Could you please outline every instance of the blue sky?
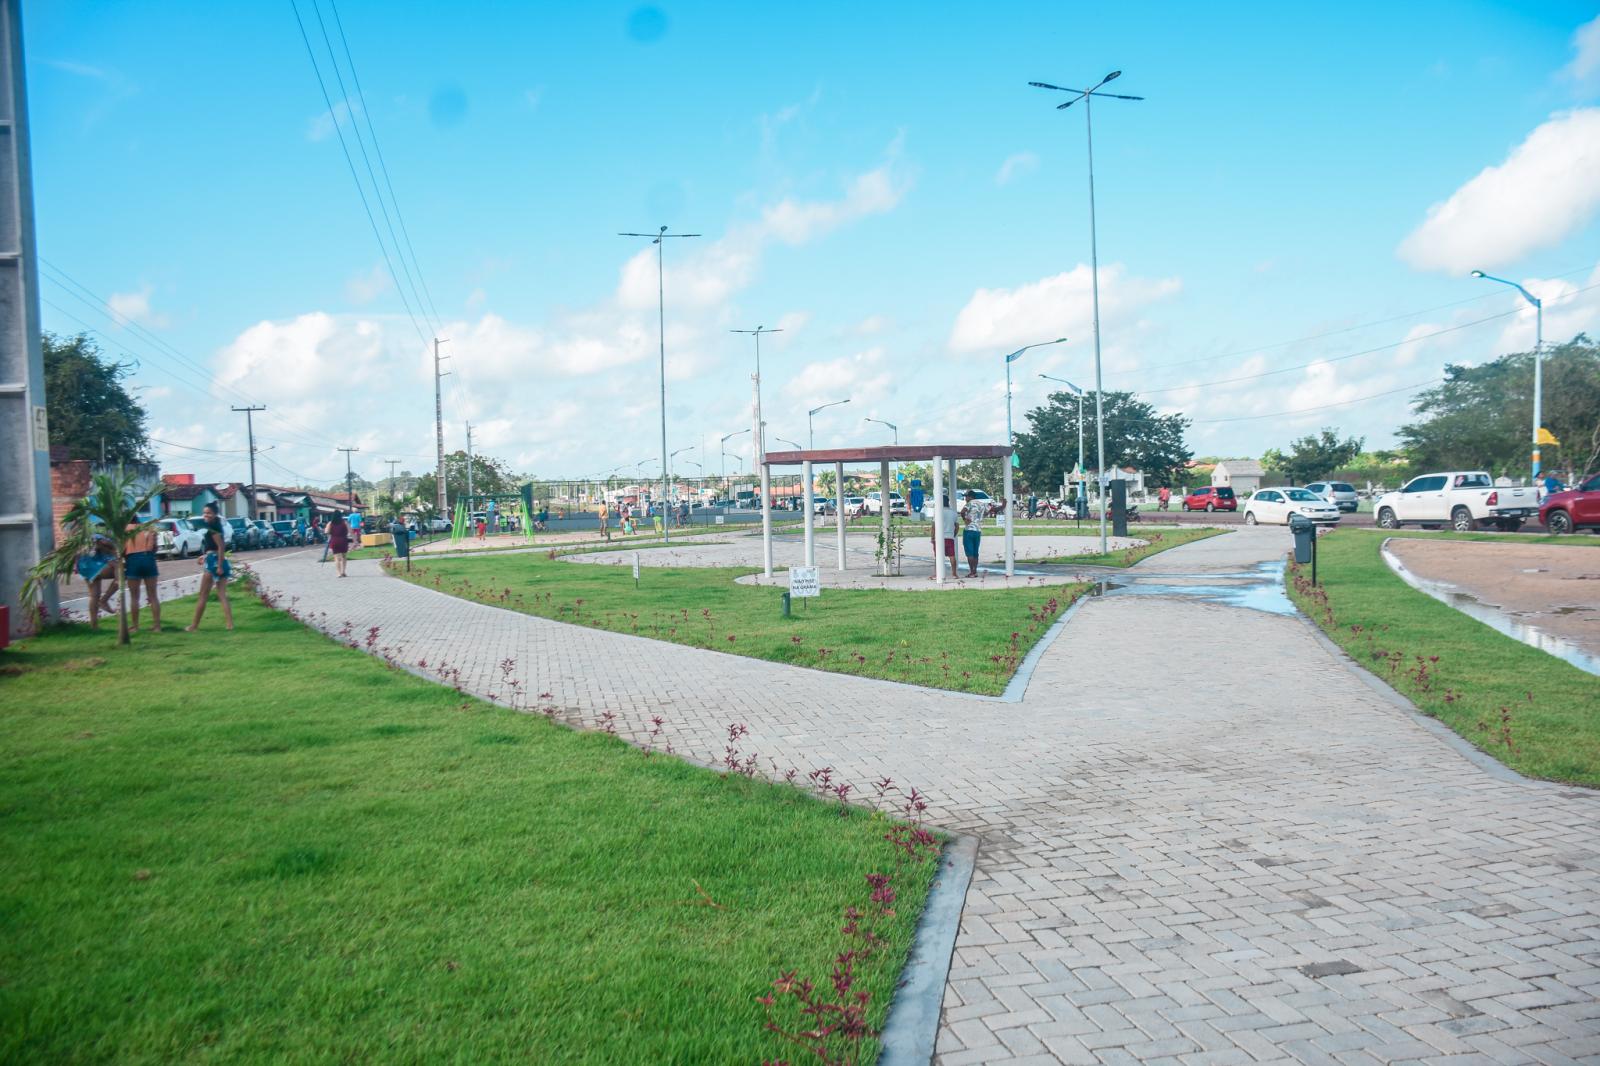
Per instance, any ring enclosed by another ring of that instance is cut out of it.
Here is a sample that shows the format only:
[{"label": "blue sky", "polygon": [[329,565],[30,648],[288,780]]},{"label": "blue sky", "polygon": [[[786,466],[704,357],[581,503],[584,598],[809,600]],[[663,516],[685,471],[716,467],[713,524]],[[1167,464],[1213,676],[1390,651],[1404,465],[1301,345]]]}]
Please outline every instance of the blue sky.
[{"label": "blue sky", "polygon": [[580,475],[659,458],[654,265],[648,245],[614,235],[664,224],[705,236],[667,246],[669,446],[718,471],[717,437],[749,426],[751,343],[728,329],[782,325],[764,347],[764,404],[770,435],[804,440],[807,407],[849,395],[853,402],[817,417],[818,446],[882,440],[868,416],[899,423],[902,440],[996,441],[1004,437],[1003,353],[1065,333],[1069,344],[1031,352],[1016,366],[1018,414],[1045,396],[1039,371],[1093,384],[1083,115],[1026,81],[1080,84],[1120,67],[1119,90],[1149,99],[1095,107],[1106,388],[1130,388],[1197,419],[1189,440],[1199,454],[1251,455],[1327,424],[1385,446],[1408,413],[1409,386],[1437,379],[1445,361],[1475,362],[1532,342],[1512,293],[1464,276],[1474,266],[1523,281],[1546,299],[1550,340],[1600,323],[1600,20],[1594,4],[1350,4],[1317,10],[1268,5],[859,5],[342,3],[338,9],[365,95],[339,89],[315,19],[319,9],[344,60],[328,0],[299,0],[346,137],[375,128],[433,308],[412,325],[363,210],[290,6],[53,2],[24,8],[45,327],[69,333],[91,324],[112,351],[134,358],[167,469],[242,480],[243,402],[263,403],[264,479],[333,481],[351,444],[365,476],[432,465],[431,364],[417,333],[450,337],[445,439],[458,448],[470,419],[479,448],[540,476]]}]

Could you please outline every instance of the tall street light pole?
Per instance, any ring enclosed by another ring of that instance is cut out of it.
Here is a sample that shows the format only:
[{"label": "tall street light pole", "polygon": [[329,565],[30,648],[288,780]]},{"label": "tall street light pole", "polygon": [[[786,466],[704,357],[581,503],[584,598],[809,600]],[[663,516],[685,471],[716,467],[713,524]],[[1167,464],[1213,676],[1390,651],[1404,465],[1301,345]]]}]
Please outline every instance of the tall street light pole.
[{"label": "tall street light pole", "polygon": [[[1091,268],[1097,426],[1097,467],[1100,479],[1104,479],[1103,389],[1101,351],[1100,311],[1098,297],[1098,276],[1097,243],[1092,148],[1092,98],[1097,96],[1132,101],[1142,100],[1142,97],[1098,92],[1104,85],[1120,76],[1122,71],[1112,71],[1087,90],[1065,88],[1044,82],[1029,82],[1031,86],[1076,94],[1073,98],[1058,106],[1057,110],[1065,110],[1082,99],[1086,121],[1088,185],[1091,235]],[[1101,552],[1107,551],[1106,507],[1102,506],[1100,516]]]},{"label": "tall street light pole", "polygon": [[726,459],[728,455],[725,449],[727,441],[740,435],[751,432],[749,427],[729,434],[724,435],[720,438],[719,447],[722,452],[722,476],[724,493],[729,494],[730,488],[726,473]]},{"label": "tall street light pole", "polygon": [[1536,311],[1536,340],[1534,356],[1534,376],[1532,406],[1532,481],[1537,485],[1541,469],[1541,448],[1539,436],[1542,419],[1542,301],[1534,296],[1522,285],[1512,281],[1487,274],[1480,270],[1472,270],[1471,277],[1497,282],[1515,288]]},{"label": "tall street light pole", "polygon": [[1012,422],[1012,383],[1011,364],[1017,360],[1027,351],[1033,348],[1057,344],[1066,342],[1067,338],[1063,337],[1054,340],[1027,345],[1005,356],[1007,436],[1008,447],[1012,449],[1009,463],[1014,469],[1021,466],[1015,450]]},{"label": "tall street light pole", "polygon": [[754,329],[734,329],[729,332],[754,336],[755,343],[755,373],[753,378],[755,413],[756,453],[758,461],[764,461],[764,423],[762,414],[761,387],[760,339],[762,335],[784,331],[780,328],[769,329],[759,325]]},{"label": "tall street light pole", "polygon": [[248,506],[249,516],[253,521],[257,518],[256,477],[255,457],[256,451],[253,436],[253,413],[266,410],[266,406],[254,405],[249,405],[244,407],[232,406],[231,411],[246,413],[250,472],[250,483]]},{"label": "tall street light pole", "polygon": [[1085,496],[1085,485],[1083,464],[1084,458],[1084,422],[1083,415],[1084,391],[1074,384],[1067,380],[1040,373],[1039,377],[1043,379],[1066,385],[1076,396],[1078,400],[1078,454],[1079,492],[1080,500]]},{"label": "tall street light pole", "polygon": [[842,400],[829,402],[819,406],[808,411],[808,439],[810,448],[814,450],[814,434],[813,419],[815,414],[830,407],[846,404],[850,402],[850,397]]},{"label": "tall street light pole", "polygon": [[[668,233],[668,226],[662,225],[656,234],[629,232],[618,234],[627,237],[649,237],[658,250],[658,311],[661,433],[661,455],[662,463],[661,478],[662,500],[666,499],[669,467],[666,422],[664,332],[664,241],[669,238],[693,238],[701,235],[690,233]],[[663,542],[669,541],[670,537],[664,526]]]}]

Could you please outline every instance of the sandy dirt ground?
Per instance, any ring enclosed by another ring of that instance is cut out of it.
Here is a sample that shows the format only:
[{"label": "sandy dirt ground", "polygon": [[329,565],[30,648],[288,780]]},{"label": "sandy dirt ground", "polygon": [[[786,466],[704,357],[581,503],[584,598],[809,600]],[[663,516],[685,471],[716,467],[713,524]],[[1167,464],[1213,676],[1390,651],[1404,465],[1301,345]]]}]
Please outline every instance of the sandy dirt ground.
[{"label": "sandy dirt ground", "polygon": [[1479,600],[1594,654],[1600,654],[1600,547],[1519,544],[1515,542],[1469,542],[1398,538],[1389,541],[1389,550],[1413,573],[1426,580],[1448,583]]}]

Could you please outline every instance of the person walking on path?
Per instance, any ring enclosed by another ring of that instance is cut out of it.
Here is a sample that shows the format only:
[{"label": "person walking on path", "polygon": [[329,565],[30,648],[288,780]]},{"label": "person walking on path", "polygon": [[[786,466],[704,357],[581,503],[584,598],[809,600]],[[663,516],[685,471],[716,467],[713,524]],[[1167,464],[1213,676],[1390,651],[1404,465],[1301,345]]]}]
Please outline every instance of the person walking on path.
[{"label": "person walking on path", "polygon": [[346,576],[347,555],[351,544],[351,527],[338,511],[327,525],[328,551],[333,555],[336,568],[336,576],[342,578]]},{"label": "person walking on path", "polygon": [[599,531],[604,540],[608,542],[611,540],[608,519],[608,507],[603,500],[597,507],[597,514]]},{"label": "person walking on path", "polygon": [[159,574],[156,555],[157,539],[154,529],[147,528],[134,534],[129,543],[123,566],[123,575],[128,584],[131,601],[131,616],[129,632],[139,632],[139,623],[141,588],[148,595],[153,632],[161,632],[160,607],[157,585]]},{"label": "person walking on path", "polygon": [[203,553],[200,564],[204,567],[193,622],[185,631],[195,633],[201,621],[211,592],[214,587],[223,613],[226,630],[234,629],[230,603],[227,593],[227,583],[233,570],[226,556],[226,541],[215,504],[207,504],[204,509],[203,522]]},{"label": "person walking on path", "polygon": [[347,524],[348,532],[348,541],[359,549],[362,544],[363,517],[360,512],[352,511]]},{"label": "person walking on path", "polygon": [[1171,496],[1171,492],[1170,488],[1166,486],[1162,486],[1158,491],[1159,509],[1162,511],[1168,511]]},{"label": "person walking on path", "polygon": [[968,577],[978,577],[977,568],[982,536],[981,522],[987,515],[987,506],[978,500],[973,490],[968,490],[965,495],[965,505],[962,512],[964,527],[962,535],[964,553],[968,561]]}]

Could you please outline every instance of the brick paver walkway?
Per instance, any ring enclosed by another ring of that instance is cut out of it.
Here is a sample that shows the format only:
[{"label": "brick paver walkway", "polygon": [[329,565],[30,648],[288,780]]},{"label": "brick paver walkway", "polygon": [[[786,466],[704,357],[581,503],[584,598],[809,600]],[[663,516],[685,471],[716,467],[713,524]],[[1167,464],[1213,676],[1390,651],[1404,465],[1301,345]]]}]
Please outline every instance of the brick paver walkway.
[{"label": "brick paver walkway", "polygon": [[[742,747],[804,770],[827,765],[860,786],[883,774],[930,794],[935,821],[981,837],[979,862],[962,921],[938,1045],[939,1062],[1500,1062],[1600,1061],[1600,796],[1577,789],[1505,779],[1476,767],[1357,677],[1298,619],[1180,597],[1104,597],[1084,605],[1041,659],[1022,702],[1008,704],[811,671],[541,620],[454,599],[380,575],[376,563],[352,563],[345,582],[301,556],[262,564],[266,581],[332,627],[381,625],[381,644],[403,648],[403,658],[458,666],[467,689],[503,694],[499,662],[511,658],[527,687],[590,717],[611,709],[626,732],[643,733],[652,714],[665,715],[674,745],[706,757],[720,750],[729,721],[751,727]],[[1246,530],[1155,556],[1141,570],[1240,572],[1287,549],[1282,531]]]}]

